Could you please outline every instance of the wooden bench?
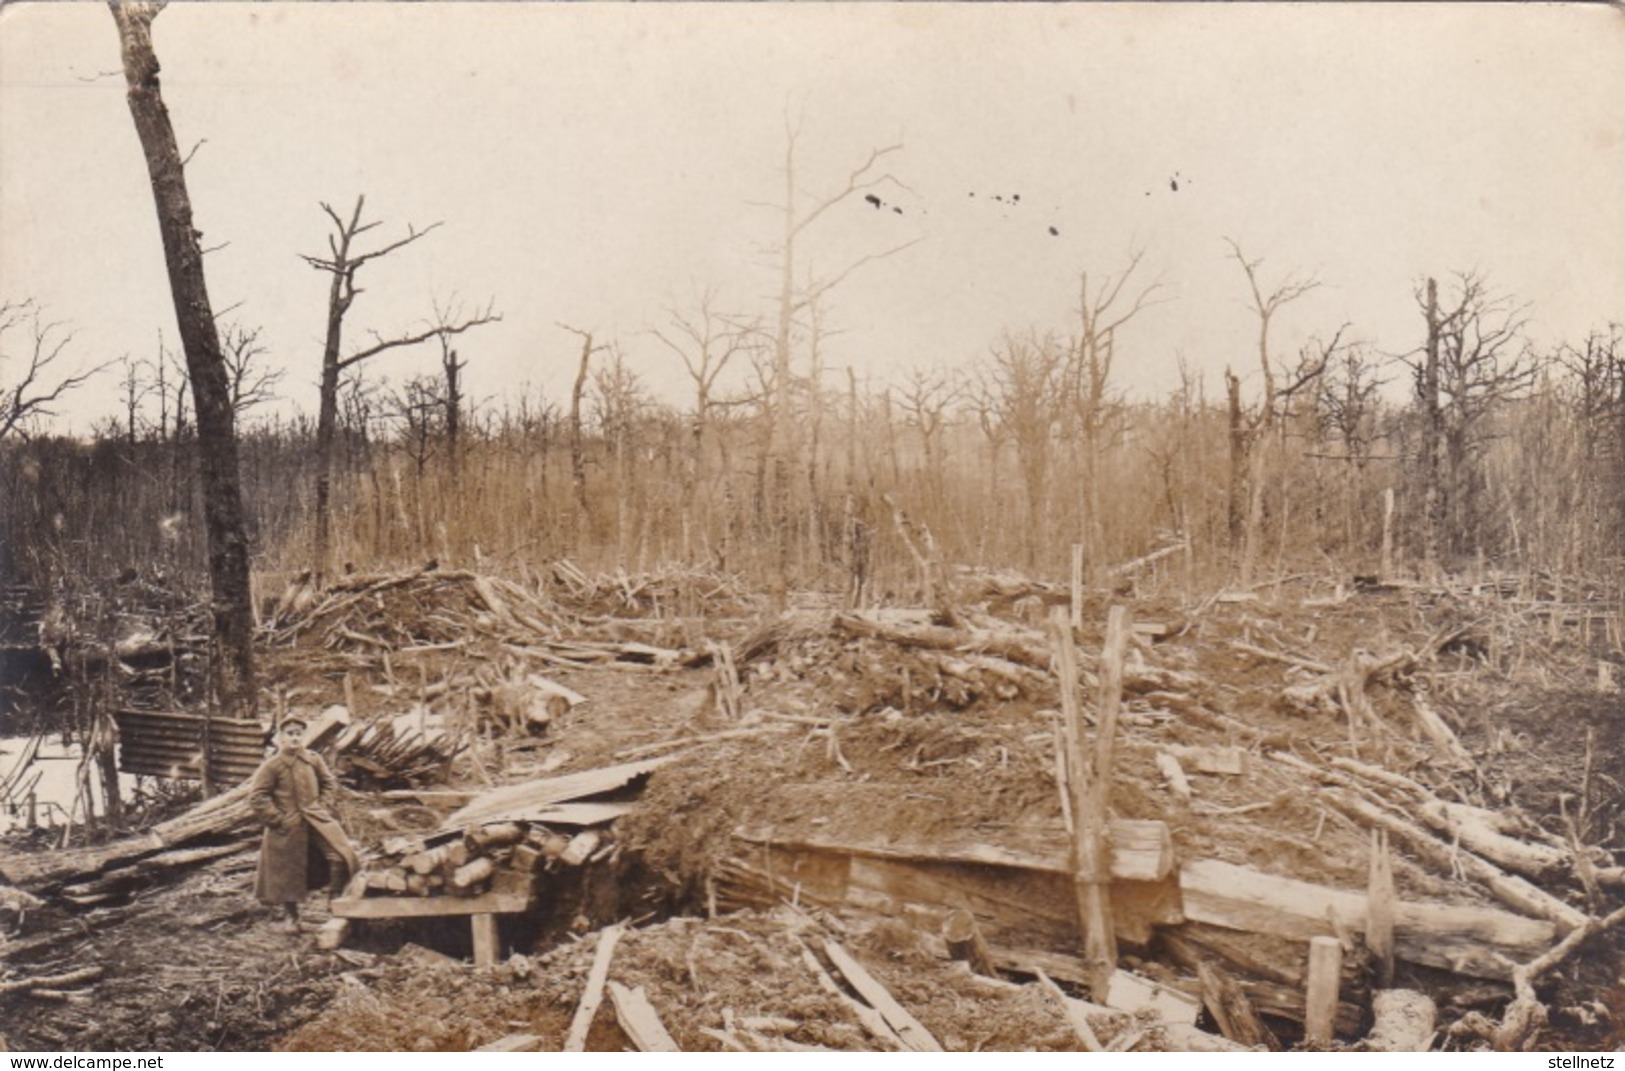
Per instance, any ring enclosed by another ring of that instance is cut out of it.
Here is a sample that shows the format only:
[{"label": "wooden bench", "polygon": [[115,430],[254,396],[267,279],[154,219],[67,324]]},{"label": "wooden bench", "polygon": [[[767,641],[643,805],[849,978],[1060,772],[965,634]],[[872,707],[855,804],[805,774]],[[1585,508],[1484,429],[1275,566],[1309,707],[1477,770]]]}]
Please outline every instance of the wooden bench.
[{"label": "wooden bench", "polygon": [[332,900],[331,913],[334,918],[357,919],[424,918],[468,916],[471,922],[475,966],[493,966],[498,960],[497,915],[523,913],[532,905],[532,897],[513,893],[489,892],[475,897],[392,897],[348,897]]}]

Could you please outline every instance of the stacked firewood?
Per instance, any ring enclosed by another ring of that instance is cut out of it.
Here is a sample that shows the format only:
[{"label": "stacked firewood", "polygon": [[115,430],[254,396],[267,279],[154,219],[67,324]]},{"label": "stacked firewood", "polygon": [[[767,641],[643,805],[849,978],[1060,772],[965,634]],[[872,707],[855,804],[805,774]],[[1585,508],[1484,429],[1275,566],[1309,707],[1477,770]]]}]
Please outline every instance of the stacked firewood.
[{"label": "stacked firewood", "polygon": [[488,893],[528,896],[540,874],[566,867],[577,867],[613,854],[617,850],[605,829],[563,833],[538,823],[506,821],[468,827],[461,835],[438,839],[412,835],[388,837],[380,846],[381,857],[370,860],[354,880],[349,895],[434,896],[474,897]]}]

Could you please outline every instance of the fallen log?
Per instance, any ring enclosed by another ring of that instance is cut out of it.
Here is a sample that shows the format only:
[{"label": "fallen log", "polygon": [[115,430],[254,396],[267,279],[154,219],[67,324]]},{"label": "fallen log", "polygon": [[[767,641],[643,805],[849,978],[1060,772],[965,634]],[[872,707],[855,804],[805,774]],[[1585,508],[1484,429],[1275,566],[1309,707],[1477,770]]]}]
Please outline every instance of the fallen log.
[{"label": "fallen log", "polygon": [[0,982],[0,995],[44,989],[58,989],[97,980],[103,975],[103,967],[95,965],[58,974],[32,977]]},{"label": "fallen log", "polygon": [[1374,994],[1372,1006],[1374,1020],[1372,1030],[1360,1046],[1368,1051],[1387,1052],[1422,1052],[1430,1050],[1435,1032],[1436,1008],[1434,1001],[1424,994],[1413,990],[1384,989]]},{"label": "fallen log", "polygon": [[[1335,934],[1328,917],[1333,913],[1350,930],[1363,934],[1368,926],[1366,896],[1286,878],[1214,860],[1191,860],[1181,866],[1180,881],[1185,917],[1192,921],[1302,941]],[[1469,976],[1503,980],[1509,977],[1508,957],[1526,958],[1549,945],[1555,933],[1554,924],[1484,907],[1400,902],[1394,904],[1395,957],[1409,962],[1446,969]]]},{"label": "fallen log", "polygon": [[1527,877],[1541,879],[1569,868],[1573,858],[1568,851],[1553,846],[1529,843],[1506,835],[1485,819],[1482,809],[1431,798],[1417,805],[1416,813],[1427,825],[1495,864]]},{"label": "fallen log", "polygon": [[1552,921],[1565,933],[1585,923],[1586,915],[1523,879],[1507,873],[1471,852],[1443,843],[1424,830],[1407,821],[1387,813],[1363,800],[1331,790],[1322,790],[1321,796],[1336,807],[1374,827],[1385,829],[1406,841],[1417,854],[1446,873],[1461,873],[1482,884],[1504,903],[1534,916]]}]

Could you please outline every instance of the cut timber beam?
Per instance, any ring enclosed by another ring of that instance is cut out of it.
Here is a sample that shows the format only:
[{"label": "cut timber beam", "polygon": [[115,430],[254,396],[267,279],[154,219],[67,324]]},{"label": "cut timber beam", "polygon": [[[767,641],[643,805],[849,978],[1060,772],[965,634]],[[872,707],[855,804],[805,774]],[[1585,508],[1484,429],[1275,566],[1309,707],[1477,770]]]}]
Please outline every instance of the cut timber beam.
[{"label": "cut timber beam", "polygon": [[340,898],[332,901],[331,912],[334,917],[357,919],[444,917],[490,914],[521,913],[529,908],[528,898],[523,896],[488,893],[473,897],[394,897]]},{"label": "cut timber beam", "polygon": [[[1057,824],[1039,827],[1012,827],[1000,832],[997,844],[963,832],[951,832],[929,842],[894,839],[883,840],[833,834],[787,834],[766,826],[741,827],[733,835],[756,845],[915,862],[979,864],[1071,875],[1066,829]],[[1110,877],[1114,881],[1159,881],[1172,873],[1175,856],[1168,824],[1158,820],[1112,819],[1108,825]]]},{"label": "cut timber beam", "polygon": [[[1367,927],[1367,899],[1364,895],[1298,881],[1214,860],[1191,860],[1180,869],[1180,880],[1185,918],[1226,928],[1306,941],[1317,936],[1335,935],[1328,919],[1333,912],[1343,925],[1362,934]],[[1486,907],[1398,902],[1394,903],[1394,952],[1399,959],[1471,976],[1504,980],[1511,976],[1507,961],[1526,961],[1551,945],[1556,931],[1553,924]]]}]

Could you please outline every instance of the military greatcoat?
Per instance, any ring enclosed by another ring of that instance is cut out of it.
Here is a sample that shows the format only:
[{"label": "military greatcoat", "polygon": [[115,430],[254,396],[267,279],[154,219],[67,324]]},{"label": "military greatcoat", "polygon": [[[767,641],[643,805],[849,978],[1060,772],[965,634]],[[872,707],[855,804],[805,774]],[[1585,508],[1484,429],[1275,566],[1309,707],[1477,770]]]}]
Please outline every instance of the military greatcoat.
[{"label": "military greatcoat", "polygon": [[266,761],[254,776],[249,800],[254,816],[265,826],[255,885],[256,898],[267,904],[300,902],[318,882],[312,883],[313,870],[324,861],[319,842],[324,842],[354,875],[360,862],[343,829],[330,808],[337,791],[337,781],[321,757],[306,750],[284,749]]}]

